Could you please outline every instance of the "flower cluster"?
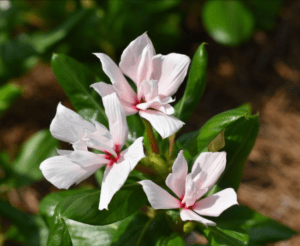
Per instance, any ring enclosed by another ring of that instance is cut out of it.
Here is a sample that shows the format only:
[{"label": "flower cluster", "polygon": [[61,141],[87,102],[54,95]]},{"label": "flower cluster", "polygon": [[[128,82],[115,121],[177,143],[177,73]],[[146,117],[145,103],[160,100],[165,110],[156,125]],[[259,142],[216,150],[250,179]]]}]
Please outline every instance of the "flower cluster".
[{"label": "flower cluster", "polygon": [[[95,54],[100,60],[104,71],[110,79],[112,84],[101,82],[96,83],[91,86],[101,95],[109,124],[109,130],[103,125],[95,120],[87,121],[73,111],[59,104],[56,115],[51,124],[50,129],[51,133],[55,138],[72,144],[73,150],[58,150],[58,156],[52,157],[41,163],[40,168],[45,178],[57,187],[67,189],[73,184],[77,184],[90,176],[100,168],[106,165],[101,188],[99,210],[107,209],[112,198],[125,182],[128,176],[141,159],[145,157],[143,147],[143,137],[138,138],[127,149],[123,148],[128,136],[128,128],[126,120],[126,116],[137,113],[143,118],[150,122],[153,128],[164,138],[171,136],[181,128],[184,123],[172,116],[174,109],[170,104],[175,100],[171,97],[177,90],[185,78],[190,61],[187,56],[178,54],[156,55],[152,43],[147,34],[143,34],[129,44],[122,54],[119,68],[107,55],[99,53]],[[203,199],[198,200],[212,188],[226,167],[226,152],[202,153],[197,159],[190,173],[188,175],[188,166],[181,150],[172,167],[172,171],[166,179],[166,185],[176,194],[176,198],[150,180],[140,181],[151,205],[155,209],[181,209],[180,215],[182,220],[192,220],[200,222],[206,225],[216,225],[199,215],[218,216],[227,208],[237,203],[236,193],[233,189],[229,188]],[[128,77],[136,84],[137,93],[131,88],[124,75]],[[93,152],[89,150],[94,149],[99,152]]]}]

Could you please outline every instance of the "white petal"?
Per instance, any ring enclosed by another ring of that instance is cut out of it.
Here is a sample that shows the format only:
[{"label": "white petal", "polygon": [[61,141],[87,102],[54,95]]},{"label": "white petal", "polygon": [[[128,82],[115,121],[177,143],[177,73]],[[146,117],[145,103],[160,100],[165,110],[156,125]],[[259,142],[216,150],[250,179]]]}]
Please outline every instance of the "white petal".
[{"label": "white petal", "polygon": [[96,53],[93,55],[96,55],[100,60],[101,61],[103,70],[108,77],[109,77],[114,88],[117,92],[121,99],[130,103],[134,104],[136,100],[136,94],[126,80],[118,66],[111,60],[111,58],[104,54],[100,53]]},{"label": "white petal", "polygon": [[79,150],[75,150],[77,151],[74,151],[68,156],[72,162],[77,164],[83,167],[88,167],[94,165],[96,165],[100,163],[104,165],[109,163],[109,160],[106,159],[104,154],[96,154],[92,152]]},{"label": "white petal", "polygon": [[84,119],[78,114],[71,110],[65,107],[59,103],[57,108],[57,112],[54,118],[51,123],[50,127],[50,131],[53,136],[54,137],[62,141],[73,143],[81,139],[84,135],[86,131],[93,132],[96,130],[96,129],[93,124]]},{"label": "white petal", "polygon": [[130,79],[136,83],[138,82],[137,75],[139,66],[144,48],[148,45],[149,47],[150,53],[152,56],[155,55],[155,51],[152,43],[146,33],[143,34],[131,42],[122,53],[121,60],[119,66],[124,74],[127,75]]},{"label": "white petal", "polygon": [[96,149],[102,151],[102,152],[106,152],[110,153],[116,157],[117,155],[117,154],[114,149],[110,146],[106,144],[103,142],[101,142],[95,139],[88,139],[87,141],[87,145],[88,147]]},{"label": "white petal", "polygon": [[[187,70],[190,62],[190,58],[187,56],[179,54],[172,53],[165,56],[162,56],[161,62],[160,67],[161,65],[161,76],[160,76],[158,85],[159,91],[159,95],[170,96],[171,96],[176,92],[183,81],[187,73]],[[155,79],[157,78],[152,78]]]},{"label": "white petal", "polygon": [[221,191],[205,198],[197,202],[194,207],[193,210],[201,215],[208,216],[216,217],[220,215],[223,211],[234,205],[238,204],[237,199],[237,195],[235,191],[231,188],[227,188],[227,189]]},{"label": "white petal", "polygon": [[99,210],[108,209],[108,205],[110,202],[115,193],[122,187],[126,180],[131,170],[129,161],[124,160],[126,161],[124,161],[120,163],[116,163],[111,166],[107,166],[105,171],[104,176],[101,187],[101,192],[100,199]]},{"label": "white petal", "polygon": [[121,104],[118,98],[117,97],[116,92],[112,94],[104,97],[103,99],[103,103],[105,108],[105,112],[108,118],[109,122],[109,124],[110,132],[113,138],[115,145],[117,145],[122,148],[126,141],[128,136],[128,128],[125,114]]},{"label": "white petal", "polygon": [[138,99],[141,100],[142,98],[147,102],[148,102],[154,99],[158,96],[158,81],[156,80],[148,80],[150,81],[145,80],[143,81],[142,81],[138,88]]},{"label": "white petal", "polygon": [[169,209],[180,208],[180,201],[171,195],[166,191],[156,184],[150,180],[144,180],[139,182],[143,187],[143,189],[147,196],[149,202],[154,209]]},{"label": "white petal", "polygon": [[185,194],[183,200],[182,198],[182,203],[185,203],[186,206],[189,207],[194,205],[197,199],[198,189],[198,188],[194,182],[193,182],[191,173],[186,176],[185,190]]},{"label": "white petal", "polygon": [[134,105],[130,104],[129,103],[122,100],[120,100],[121,103],[123,108],[126,115],[127,116],[132,115],[138,112],[137,108]]},{"label": "white petal", "polygon": [[165,114],[170,115],[174,114],[175,110],[174,109],[171,105],[167,104],[161,104],[157,102],[155,102],[151,104],[150,107],[159,111]]},{"label": "white petal", "polygon": [[121,159],[123,159],[129,161],[131,169],[132,170],[134,169],[137,164],[141,159],[145,157],[143,146],[143,137],[140,137],[134,141],[132,145],[125,150],[121,152]]},{"label": "white petal", "polygon": [[206,226],[215,226],[216,224],[215,222],[208,220],[200,216],[191,210],[189,209],[182,209],[180,213],[180,216],[183,221],[190,220],[199,222],[205,225]]},{"label": "white petal", "polygon": [[47,159],[41,163],[40,168],[45,178],[55,186],[60,189],[67,189],[75,183],[77,184],[91,175],[97,170],[104,165],[101,163],[93,165],[82,166],[72,162],[68,157],[64,156],[56,156]]},{"label": "white petal", "polygon": [[185,191],[185,181],[188,171],[188,165],[183,155],[183,151],[180,151],[172,167],[172,173],[169,174],[166,180],[166,185],[176,194],[178,198],[183,199]]},{"label": "white petal", "polygon": [[[76,150],[82,150],[87,151],[87,143],[86,139],[81,139],[72,144],[73,149]],[[85,134],[84,137],[86,136]]]},{"label": "white petal", "polygon": [[141,59],[138,67],[137,80],[137,85],[139,88],[139,84],[144,80],[150,80],[151,73],[152,67],[152,60],[153,54],[150,46],[148,45],[143,49]]},{"label": "white petal", "polygon": [[65,150],[57,149],[57,152],[59,155],[68,156],[72,153],[74,152],[71,150]]},{"label": "white petal", "polygon": [[116,92],[116,91],[113,86],[113,85],[102,82],[98,82],[93,84],[92,83],[91,87],[96,90],[97,93],[102,97],[107,96],[105,95],[109,95],[115,92]]},{"label": "white petal", "polygon": [[179,130],[184,124],[183,122],[172,116],[164,114],[164,113],[157,111],[147,109],[149,110],[141,111],[139,112],[140,116],[148,120],[154,128],[161,136],[163,138],[169,137]]},{"label": "white petal", "polygon": [[209,189],[216,183],[220,176],[223,172],[226,166],[226,152],[214,152],[216,153],[209,152],[205,152],[200,154],[200,155],[196,160],[192,168],[193,177],[194,176],[196,176],[201,170],[201,172],[205,172],[207,176],[205,180],[201,185],[201,189],[202,188],[208,187]]}]

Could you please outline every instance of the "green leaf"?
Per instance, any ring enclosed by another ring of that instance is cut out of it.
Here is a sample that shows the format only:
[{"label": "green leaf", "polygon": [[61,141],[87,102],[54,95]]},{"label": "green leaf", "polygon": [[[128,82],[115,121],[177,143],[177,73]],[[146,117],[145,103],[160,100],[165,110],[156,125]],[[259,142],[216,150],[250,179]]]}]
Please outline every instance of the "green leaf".
[{"label": "green leaf", "polygon": [[79,193],[83,191],[81,190],[70,190],[66,191],[63,191],[52,193],[48,195],[40,202],[39,206],[39,210],[42,217],[44,217],[45,220],[49,228],[51,226],[51,222],[54,215],[54,212],[57,205],[67,197],[78,194]]},{"label": "green leaf", "polygon": [[209,151],[212,152],[216,152],[225,146],[225,141],[224,137],[225,129],[219,133],[216,137],[216,138],[211,141],[207,146]]},{"label": "green leaf", "polygon": [[245,163],[255,143],[259,130],[259,119],[258,115],[254,115],[247,118],[248,119],[242,118],[231,125],[226,129],[225,135],[225,139],[226,145],[222,150],[227,153],[227,162],[225,171],[223,173],[213,189],[211,190],[209,194],[212,194],[216,192],[229,187],[234,188],[237,192],[241,180]]},{"label": "green leaf", "polygon": [[241,206],[234,206],[223,212],[221,216],[217,218],[215,218],[215,222],[219,225],[223,227],[229,227],[232,225],[238,226],[244,229],[249,233],[250,241],[250,245],[256,246],[257,245],[264,245],[268,243],[286,240],[297,234],[297,232],[280,223],[273,220],[272,219],[260,214],[248,207],[240,205]]},{"label": "green leaf", "polygon": [[150,246],[157,245],[159,241],[165,242],[164,241],[165,239],[170,236],[173,232],[168,222],[165,214],[159,214],[152,219],[147,222],[144,227],[139,236],[138,240],[135,245],[134,243],[133,245],[138,246]]},{"label": "green leaf", "polygon": [[164,237],[160,238],[156,244],[156,246],[184,246],[186,245],[184,240],[181,236],[176,233],[173,233],[172,235],[168,237]]},{"label": "green leaf", "polygon": [[8,83],[0,87],[0,116],[4,115],[3,114],[18,97],[20,96],[21,92],[20,88],[16,85],[12,83]]},{"label": "green leaf", "polygon": [[35,33],[31,38],[33,47],[34,47],[39,54],[42,54],[46,52],[50,48],[68,36],[71,30],[75,28],[79,23],[89,16],[90,13],[91,12],[85,9],[83,9],[75,13],[67,19],[67,21],[53,30],[45,34]]},{"label": "green leaf", "polygon": [[58,204],[55,210],[55,215],[59,218],[66,218],[83,223],[91,225],[103,225],[110,224],[123,219],[131,215],[135,212],[139,210],[146,202],[147,198],[140,184],[133,185],[123,186],[114,196],[108,207],[108,210],[98,210],[99,204],[100,192],[99,190],[93,191],[83,191],[76,195],[67,198]]},{"label": "green leaf", "polygon": [[252,0],[246,0],[245,2],[250,8],[252,10],[255,17],[256,24],[258,27],[268,31],[269,30],[273,30],[276,25],[275,17],[276,18],[277,17],[282,6],[282,0],[273,0],[271,5],[268,1]]},{"label": "green leaf", "polygon": [[196,108],[201,98],[205,88],[206,82],[206,72],[208,60],[208,56],[205,47],[205,43],[202,43],[197,50],[194,55],[191,65],[188,79],[186,88],[183,96],[179,102],[174,106],[175,112],[175,117],[185,122],[188,120]]},{"label": "green leaf", "polygon": [[59,54],[54,54],[52,57],[51,63],[53,71],[57,79],[63,88],[71,102],[74,107],[79,114],[88,120],[93,119],[98,121],[106,126],[108,125],[108,122],[98,94],[89,86],[95,82],[96,82],[96,77],[83,65],[72,58],[65,55]]},{"label": "green leaf", "polygon": [[58,146],[58,141],[52,137],[48,130],[42,130],[31,137],[23,146],[15,161],[12,165],[14,172],[10,182],[14,186],[18,186],[27,185],[37,181],[43,178],[43,174],[41,172],[39,168],[41,162],[50,157],[56,155],[56,149]]},{"label": "green leaf", "polygon": [[249,236],[245,230],[241,229],[234,229],[222,228],[219,226],[212,226],[208,228],[203,230],[205,236],[211,245],[212,246],[247,246],[249,241]]},{"label": "green leaf", "polygon": [[255,22],[254,17],[251,11],[247,9],[241,1],[235,0],[211,0],[205,2],[202,11],[202,18],[204,26],[213,39],[218,42],[225,45],[236,46],[248,40],[251,36],[254,30],[254,26]]},{"label": "green leaf", "polygon": [[0,215],[5,218],[9,220],[12,224],[16,226],[17,230],[22,238],[24,238],[26,245],[32,246],[36,246],[45,245],[45,239],[48,233],[46,229],[45,225],[40,217],[31,215],[27,213],[21,211],[13,207],[8,203],[0,200]]},{"label": "green leaf", "polygon": [[149,219],[146,215],[140,213],[136,213],[123,220],[108,225],[98,226],[89,225],[78,222],[64,218],[60,221],[57,221],[58,225],[52,228],[51,233],[49,237],[48,246],[62,246],[92,246],[136,246],[140,235],[146,226]]},{"label": "green leaf", "polygon": [[198,132],[197,132],[184,143],[182,147],[185,152],[187,152],[188,156],[193,157],[200,153],[220,132],[221,132],[227,127],[239,119],[247,117],[249,112],[245,109],[241,109],[237,108],[223,112],[213,117],[204,124]]}]

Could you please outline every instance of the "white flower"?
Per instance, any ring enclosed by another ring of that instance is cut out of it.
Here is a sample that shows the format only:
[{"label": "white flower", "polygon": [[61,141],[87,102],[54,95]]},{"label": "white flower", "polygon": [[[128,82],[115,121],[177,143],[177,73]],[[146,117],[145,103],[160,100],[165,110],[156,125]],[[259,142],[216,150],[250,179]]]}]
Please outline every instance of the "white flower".
[{"label": "white flower", "polygon": [[[166,55],[156,54],[151,41],[145,33],[130,43],[128,47],[123,52],[119,67],[106,55],[101,53],[94,54],[100,59],[104,71],[111,81],[112,85],[101,82],[93,84],[92,87],[103,97],[112,93],[116,92],[127,115],[131,115],[137,113],[142,117],[148,120],[160,135],[165,138],[173,134],[181,128],[185,123],[170,115],[174,113],[173,107],[169,104],[174,101],[171,97],[178,89],[185,78],[190,60],[187,56],[173,53]],[[129,77],[137,85],[137,92],[136,94],[125,78],[123,74]]]},{"label": "white flower", "polygon": [[[139,160],[144,157],[142,137],[137,139],[131,146],[123,151],[121,151],[127,139],[128,133],[128,129],[125,114],[119,101],[115,93],[103,98],[103,102],[109,122],[109,131],[101,124],[95,121],[89,122],[76,113],[60,104],[58,106],[56,115],[51,124],[50,129],[52,135],[59,140],[71,143],[75,151],[63,150],[58,150],[59,156],[52,157],[41,163],[40,168],[46,179],[58,188],[68,189],[71,185],[79,183],[91,175],[100,168],[106,164],[106,167],[102,184],[99,209],[106,209],[114,194],[119,190],[126,180],[129,174],[135,167]],[[88,148],[93,148],[101,151],[104,154],[98,154],[88,151]]]},{"label": "white flower", "polygon": [[199,200],[202,196],[206,194],[208,190],[212,188],[224,170],[226,165],[226,152],[219,152],[215,153],[207,152],[200,154],[193,166],[192,172],[188,174],[188,166],[181,150],[172,167],[172,173],[169,174],[166,180],[166,185],[175,193],[178,198],[176,198],[150,180],[145,180],[138,182],[142,185],[145,192],[151,205],[155,209],[172,209],[179,208],[181,209],[180,216],[183,221],[191,220],[200,222],[207,226],[210,225],[216,225],[213,221],[207,220],[199,215],[218,217],[223,211],[237,203],[237,197],[236,193],[232,188],[228,188],[201,200]]}]

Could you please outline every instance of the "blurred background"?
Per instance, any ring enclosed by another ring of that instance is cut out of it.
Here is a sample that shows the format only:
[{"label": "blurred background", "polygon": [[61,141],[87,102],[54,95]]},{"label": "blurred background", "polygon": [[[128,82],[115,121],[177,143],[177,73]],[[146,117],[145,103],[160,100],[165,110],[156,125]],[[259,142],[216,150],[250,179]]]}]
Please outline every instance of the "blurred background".
[{"label": "blurred background", "polygon": [[[36,225],[43,222],[37,217],[39,201],[49,193],[58,190],[44,179],[38,167],[45,158],[55,154],[55,148],[60,145],[49,133],[48,129],[55,114],[58,101],[68,107],[72,107],[64,92],[55,78],[51,68],[50,61],[53,53],[64,53],[83,63],[94,72],[103,76],[100,62],[91,53],[96,52],[104,52],[118,63],[123,50],[133,39],[147,31],[158,53],[167,54],[173,52],[185,54],[191,57],[202,42],[208,43],[207,48],[209,58],[207,84],[202,100],[191,119],[184,127],[181,133],[197,130],[211,117],[223,111],[234,108],[246,102],[250,102],[255,112],[260,112],[261,125],[260,132],[255,146],[245,167],[242,183],[238,194],[239,202],[291,227],[300,232],[300,100],[300,1],[263,0],[229,0],[225,1],[211,0],[170,0],[154,1],[132,0],[86,0],[16,1],[0,0],[0,7],[0,245],[43,245],[45,238],[43,230],[37,230]],[[300,245],[300,237],[296,236],[288,241],[278,243],[274,245]],[[96,185],[92,177],[78,187],[90,187]],[[179,99],[183,93],[184,83],[175,96]]]}]

